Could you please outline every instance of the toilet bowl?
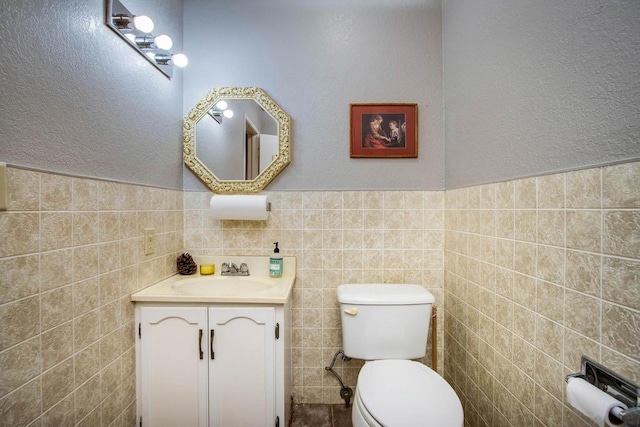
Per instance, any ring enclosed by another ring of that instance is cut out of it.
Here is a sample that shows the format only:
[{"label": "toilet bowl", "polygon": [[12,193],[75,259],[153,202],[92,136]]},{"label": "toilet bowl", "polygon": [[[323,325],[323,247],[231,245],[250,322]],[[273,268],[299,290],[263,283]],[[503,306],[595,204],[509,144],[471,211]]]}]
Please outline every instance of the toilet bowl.
[{"label": "toilet bowl", "polygon": [[426,353],[426,346],[432,305],[435,301],[434,296],[420,285],[355,284],[338,286],[337,295],[340,304],[344,352],[346,356],[367,361],[359,373],[352,410],[352,422],[354,427],[463,427],[463,410],[459,398],[449,384],[437,373],[423,364],[410,360],[423,357]]},{"label": "toilet bowl", "polygon": [[463,410],[459,399],[454,391],[442,377],[427,366],[417,362],[405,360],[382,360],[366,362],[359,375],[352,410],[352,419],[353,427],[463,427]]}]

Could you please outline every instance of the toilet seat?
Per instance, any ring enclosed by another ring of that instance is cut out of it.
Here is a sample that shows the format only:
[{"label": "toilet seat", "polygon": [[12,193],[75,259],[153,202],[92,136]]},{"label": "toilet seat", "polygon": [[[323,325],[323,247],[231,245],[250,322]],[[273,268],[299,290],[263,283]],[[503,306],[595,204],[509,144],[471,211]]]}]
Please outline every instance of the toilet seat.
[{"label": "toilet seat", "polygon": [[[360,415],[365,419],[371,417],[380,425],[391,427],[427,426],[450,427],[463,427],[463,411],[459,398],[449,384],[438,374],[423,364],[408,360],[378,360],[366,363],[360,372],[356,391]],[[377,425],[368,421],[368,425]]]}]

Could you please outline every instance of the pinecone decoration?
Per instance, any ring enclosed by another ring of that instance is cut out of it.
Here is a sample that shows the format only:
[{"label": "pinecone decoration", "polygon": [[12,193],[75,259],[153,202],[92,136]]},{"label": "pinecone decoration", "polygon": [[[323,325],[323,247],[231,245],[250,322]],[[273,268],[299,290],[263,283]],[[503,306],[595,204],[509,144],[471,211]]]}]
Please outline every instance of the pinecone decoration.
[{"label": "pinecone decoration", "polygon": [[197,270],[197,266],[191,255],[188,253],[184,253],[177,257],[177,268],[180,275],[189,275],[194,274]]}]

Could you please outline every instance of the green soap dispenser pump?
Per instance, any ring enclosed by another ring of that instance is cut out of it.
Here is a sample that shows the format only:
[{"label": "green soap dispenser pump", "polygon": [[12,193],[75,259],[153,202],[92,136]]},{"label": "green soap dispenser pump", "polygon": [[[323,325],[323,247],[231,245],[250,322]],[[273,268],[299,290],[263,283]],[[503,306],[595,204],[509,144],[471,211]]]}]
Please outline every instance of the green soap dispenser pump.
[{"label": "green soap dispenser pump", "polygon": [[269,273],[270,277],[277,278],[282,276],[283,272],[283,259],[279,252],[280,252],[278,246],[278,242],[274,242],[275,248],[269,262]]}]

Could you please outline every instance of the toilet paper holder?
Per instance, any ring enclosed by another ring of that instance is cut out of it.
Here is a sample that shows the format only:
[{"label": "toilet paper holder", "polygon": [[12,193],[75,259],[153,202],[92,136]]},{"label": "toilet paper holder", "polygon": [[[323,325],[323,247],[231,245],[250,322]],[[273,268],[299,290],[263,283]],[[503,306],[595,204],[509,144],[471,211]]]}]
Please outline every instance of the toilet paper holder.
[{"label": "toilet paper holder", "polygon": [[[567,375],[564,381],[568,382],[572,378],[581,378],[623,403],[629,408],[626,412],[637,412],[640,405],[640,387],[633,382],[623,377],[600,364],[583,355],[581,358],[581,372]],[[620,407],[616,410],[612,410],[611,414],[621,420],[623,420],[624,412]]]}]

